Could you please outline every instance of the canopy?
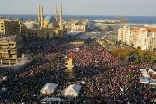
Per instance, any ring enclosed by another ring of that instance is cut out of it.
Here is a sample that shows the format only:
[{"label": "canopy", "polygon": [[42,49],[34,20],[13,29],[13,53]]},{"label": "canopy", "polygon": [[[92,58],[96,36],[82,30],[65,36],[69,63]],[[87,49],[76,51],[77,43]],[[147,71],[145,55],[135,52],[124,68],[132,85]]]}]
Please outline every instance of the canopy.
[{"label": "canopy", "polygon": [[150,83],[151,79],[150,81],[150,78],[141,78],[140,81],[140,83]]},{"label": "canopy", "polygon": [[79,92],[81,88],[81,85],[80,85],[72,84],[74,85],[70,85],[65,89],[65,93],[64,91],[65,96],[75,97],[78,96]]},{"label": "canopy", "polygon": [[54,101],[63,101],[63,99],[59,98],[49,97],[45,97],[45,98],[41,100],[41,102],[45,102]]},{"label": "canopy", "polygon": [[153,73],[151,74],[156,74],[156,71],[155,71],[151,69],[150,69],[147,71]]},{"label": "canopy", "polygon": [[146,69],[140,69],[141,73],[143,76],[144,77],[148,77],[149,78],[150,77],[149,74],[148,74]]},{"label": "canopy", "polygon": [[48,94],[46,95],[52,94],[55,90],[57,88],[58,84],[52,83],[46,83],[44,87],[40,90],[41,94]]}]

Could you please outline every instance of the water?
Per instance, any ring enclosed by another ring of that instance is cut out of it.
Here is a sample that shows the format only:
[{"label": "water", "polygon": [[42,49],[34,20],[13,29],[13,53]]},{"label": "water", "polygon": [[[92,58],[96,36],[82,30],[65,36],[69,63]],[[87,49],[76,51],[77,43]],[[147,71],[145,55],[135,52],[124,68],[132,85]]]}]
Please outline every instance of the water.
[{"label": "water", "polygon": [[[99,15],[64,15],[63,17],[65,20],[70,19],[88,19],[92,20],[99,19],[97,20],[108,19],[113,20],[117,19],[116,20],[120,18],[116,18],[116,16]],[[156,16],[123,16],[129,20],[126,20],[130,23],[134,23],[149,24],[156,24]],[[0,14],[0,16],[4,17],[19,18],[23,20],[23,21],[27,21],[28,19],[28,15],[24,14],[16,15],[18,14]],[[37,15],[30,15],[31,20],[37,20]]]}]

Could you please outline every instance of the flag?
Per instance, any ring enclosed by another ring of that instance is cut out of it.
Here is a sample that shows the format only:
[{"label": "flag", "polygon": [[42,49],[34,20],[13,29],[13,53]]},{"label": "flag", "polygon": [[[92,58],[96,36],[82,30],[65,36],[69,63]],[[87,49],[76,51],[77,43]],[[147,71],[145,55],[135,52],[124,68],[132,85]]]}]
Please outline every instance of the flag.
[{"label": "flag", "polygon": [[73,54],[72,52],[70,57],[73,59],[75,56],[74,52]]}]

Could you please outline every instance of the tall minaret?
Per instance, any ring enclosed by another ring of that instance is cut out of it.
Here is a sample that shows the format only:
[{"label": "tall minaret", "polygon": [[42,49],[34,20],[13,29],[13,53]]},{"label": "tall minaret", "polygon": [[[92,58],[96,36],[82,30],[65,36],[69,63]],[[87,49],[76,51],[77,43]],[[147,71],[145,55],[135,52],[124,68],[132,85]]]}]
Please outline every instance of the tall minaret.
[{"label": "tall minaret", "polygon": [[41,6],[41,27],[45,26],[44,25],[43,22],[44,24],[43,17],[44,19],[43,12],[43,6]]},{"label": "tall minaret", "polygon": [[41,25],[41,10],[40,12],[41,8],[41,5],[39,3],[38,8],[38,18],[39,28]]},{"label": "tall minaret", "polygon": [[28,13],[28,21],[30,21],[30,15]]},{"label": "tall minaret", "polygon": [[62,9],[62,3],[61,3],[60,16],[60,28],[63,29],[63,22]]},{"label": "tall minaret", "polygon": [[58,8],[56,4],[56,17],[55,18],[58,23]]}]

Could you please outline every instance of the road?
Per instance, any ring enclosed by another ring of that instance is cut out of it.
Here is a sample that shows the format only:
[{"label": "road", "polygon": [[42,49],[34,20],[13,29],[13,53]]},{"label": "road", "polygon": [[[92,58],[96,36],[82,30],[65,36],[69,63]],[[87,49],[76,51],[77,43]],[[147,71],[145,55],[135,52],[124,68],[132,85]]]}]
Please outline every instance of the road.
[{"label": "road", "polygon": [[117,40],[117,35],[114,35],[113,31],[108,31],[105,35],[103,31],[100,32],[102,33],[93,34],[85,32],[86,33],[82,33],[79,35],[75,37],[82,39],[86,39],[91,38],[91,39],[96,38],[103,38],[107,37],[107,39],[112,39]]}]

